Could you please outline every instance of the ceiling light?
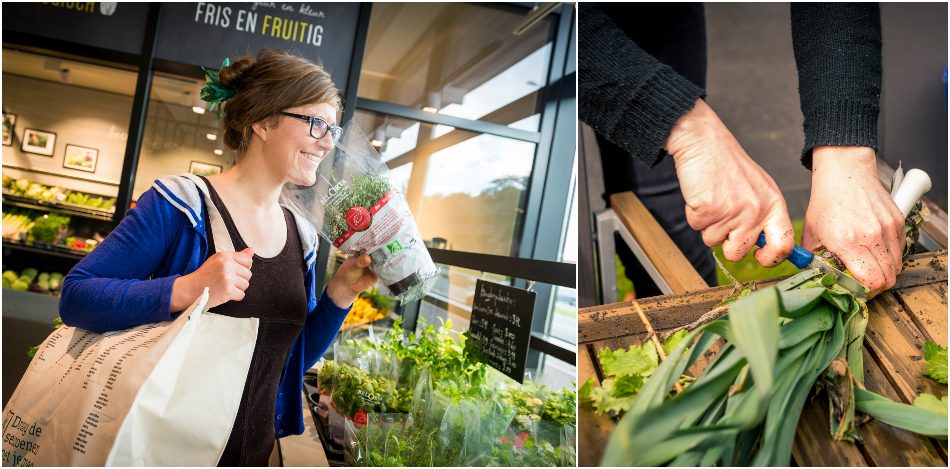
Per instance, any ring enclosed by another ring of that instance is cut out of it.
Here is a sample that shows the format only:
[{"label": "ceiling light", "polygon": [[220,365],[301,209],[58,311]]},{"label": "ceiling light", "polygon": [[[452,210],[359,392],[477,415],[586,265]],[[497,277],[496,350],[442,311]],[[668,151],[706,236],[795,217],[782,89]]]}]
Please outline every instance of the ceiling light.
[{"label": "ceiling light", "polygon": [[375,147],[381,147],[383,143],[381,140],[380,140],[375,139],[371,141],[371,145]]},{"label": "ceiling light", "polygon": [[425,112],[432,113],[434,114],[437,113],[438,110],[434,107],[430,106],[426,106],[421,109]]},{"label": "ceiling light", "polygon": [[223,155],[223,150],[219,149],[216,149],[212,152],[217,155]]},{"label": "ceiling light", "polygon": [[205,113],[206,112],[204,108],[205,107],[197,106],[193,106],[192,109],[194,113],[201,115]]},{"label": "ceiling light", "polygon": [[212,133],[208,133],[207,135],[207,139],[213,141],[217,139],[217,138],[216,134]]}]

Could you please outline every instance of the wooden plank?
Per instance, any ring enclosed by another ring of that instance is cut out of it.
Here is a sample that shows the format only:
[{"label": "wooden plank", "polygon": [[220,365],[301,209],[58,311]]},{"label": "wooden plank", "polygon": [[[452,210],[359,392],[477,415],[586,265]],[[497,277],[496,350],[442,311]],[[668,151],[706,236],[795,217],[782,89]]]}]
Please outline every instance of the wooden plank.
[{"label": "wooden plank", "polygon": [[[603,455],[603,451],[608,440],[615,427],[613,419],[609,415],[595,413],[588,405],[581,404],[578,409],[578,462],[579,466],[595,467],[599,465]],[[578,350],[578,371],[581,384],[586,382],[588,378],[593,378],[596,384],[600,386],[600,381],[597,375],[592,357],[588,347],[582,344]]]},{"label": "wooden plank", "polygon": [[792,451],[792,456],[797,465],[803,467],[822,467],[869,466],[868,462],[857,446],[849,443],[833,441],[830,435],[830,426],[828,402],[823,394],[809,400],[804,406],[795,435]]},{"label": "wooden plank", "polygon": [[924,339],[923,334],[912,321],[905,310],[897,301],[892,293],[885,293],[875,298],[869,305],[869,322],[866,335],[866,345],[875,361],[886,372],[902,401],[910,404],[919,392],[927,392],[937,395],[945,395],[946,387],[942,388],[934,381],[920,375],[923,365],[922,355]]},{"label": "wooden plank", "polygon": [[[732,287],[724,286],[695,292],[658,296],[637,300],[646,315],[656,330],[669,330],[681,327],[694,321],[710,310],[732,292]],[[647,332],[644,325],[628,302],[591,307],[579,310],[578,322],[580,342],[591,342]]]},{"label": "wooden plank", "polygon": [[896,298],[899,302],[909,313],[911,318],[924,335],[926,339],[937,343],[943,346],[947,346],[948,320],[947,313],[948,307],[946,286],[942,283],[934,284],[902,289],[896,292]]},{"label": "wooden plank", "polygon": [[[929,439],[907,431],[899,429],[875,420],[871,420],[859,428],[865,442],[863,449],[871,463],[876,466],[945,466],[945,462]],[[900,397],[884,372],[865,349],[865,386],[869,390],[896,401],[900,401]]]},{"label": "wooden plank", "polygon": [[631,191],[610,195],[611,207],[637,243],[644,252],[651,263],[670,287],[673,293],[678,293],[705,289],[709,286],[666,233],[649,211]]},{"label": "wooden plank", "polygon": [[[693,322],[733,292],[732,286],[722,286],[699,291],[646,298],[637,300],[656,330],[671,330]],[[645,328],[628,301],[603,305],[580,309],[578,317],[579,342],[586,343],[645,332]],[[948,278],[947,273],[947,250],[933,253],[924,253],[911,256],[905,263],[904,270],[898,278],[894,289],[902,289],[925,285],[946,283]],[[782,277],[757,283],[761,288],[782,281]]]},{"label": "wooden plank", "polygon": [[898,277],[895,285],[892,289],[899,289],[935,283],[946,283],[948,279],[947,264],[947,250],[934,252],[917,254],[911,256],[905,261],[902,272]]}]

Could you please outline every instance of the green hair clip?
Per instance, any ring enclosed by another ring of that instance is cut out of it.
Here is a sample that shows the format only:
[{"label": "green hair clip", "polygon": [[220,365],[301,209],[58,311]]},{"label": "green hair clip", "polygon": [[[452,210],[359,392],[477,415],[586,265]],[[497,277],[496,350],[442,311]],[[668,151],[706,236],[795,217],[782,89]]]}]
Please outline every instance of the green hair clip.
[{"label": "green hair clip", "polygon": [[[223,103],[235,95],[237,91],[235,87],[224,87],[219,80],[219,70],[206,69],[202,67],[205,72],[205,76],[206,86],[201,89],[201,99],[212,104],[208,109],[214,112],[217,105],[217,117],[220,118],[223,110]],[[222,63],[221,68],[229,67],[230,63],[229,58],[225,58]]]}]

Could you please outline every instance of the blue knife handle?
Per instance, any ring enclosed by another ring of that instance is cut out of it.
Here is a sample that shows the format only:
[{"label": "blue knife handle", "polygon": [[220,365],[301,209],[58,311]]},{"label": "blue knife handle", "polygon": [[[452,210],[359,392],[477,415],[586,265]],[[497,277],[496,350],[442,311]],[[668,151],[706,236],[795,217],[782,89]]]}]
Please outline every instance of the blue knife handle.
[{"label": "blue knife handle", "polygon": [[[814,254],[798,245],[795,245],[791,253],[788,258],[790,262],[800,269],[806,268],[812,261],[814,257]],[[764,232],[759,234],[756,245],[763,248],[766,244]]]}]

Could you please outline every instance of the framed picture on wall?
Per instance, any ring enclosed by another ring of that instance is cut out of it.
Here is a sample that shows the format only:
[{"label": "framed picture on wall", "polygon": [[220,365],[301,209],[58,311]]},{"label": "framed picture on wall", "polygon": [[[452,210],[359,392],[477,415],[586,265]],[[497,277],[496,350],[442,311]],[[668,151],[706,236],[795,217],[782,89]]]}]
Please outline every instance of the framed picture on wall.
[{"label": "framed picture on wall", "polygon": [[56,137],[55,133],[40,130],[25,128],[21,147],[22,151],[52,157]]},{"label": "framed picture on wall", "polygon": [[90,172],[95,172],[99,150],[91,148],[83,147],[77,145],[67,144],[65,154],[63,165],[66,168]]},{"label": "framed picture on wall", "polygon": [[2,138],[2,144],[8,146],[12,145],[12,139],[14,132],[15,124],[17,116],[14,114],[7,113],[3,113]]},{"label": "framed picture on wall", "polygon": [[220,174],[223,170],[222,166],[204,163],[193,161],[191,161],[189,172],[195,175],[204,176]]}]

